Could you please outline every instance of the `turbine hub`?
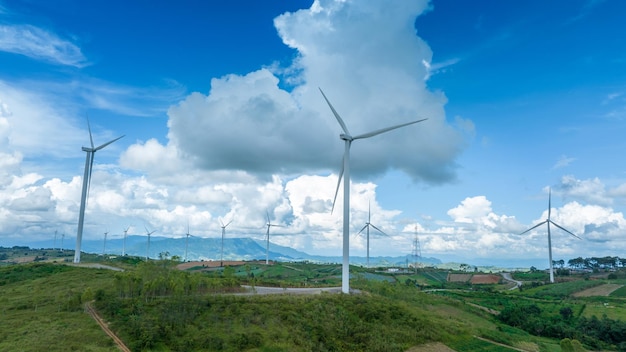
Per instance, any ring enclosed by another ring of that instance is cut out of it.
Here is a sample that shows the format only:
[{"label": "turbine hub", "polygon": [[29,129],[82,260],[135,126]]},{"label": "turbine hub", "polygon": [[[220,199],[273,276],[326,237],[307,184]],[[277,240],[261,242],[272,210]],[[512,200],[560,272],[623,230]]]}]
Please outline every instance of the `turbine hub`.
[{"label": "turbine hub", "polygon": [[347,141],[352,141],[353,139],[353,137],[347,134],[340,134],[340,139]]}]

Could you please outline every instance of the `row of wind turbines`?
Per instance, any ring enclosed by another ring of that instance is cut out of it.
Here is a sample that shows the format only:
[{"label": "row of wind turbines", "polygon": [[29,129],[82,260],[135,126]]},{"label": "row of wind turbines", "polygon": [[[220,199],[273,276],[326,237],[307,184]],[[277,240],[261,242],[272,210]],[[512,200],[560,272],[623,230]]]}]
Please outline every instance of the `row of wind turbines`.
[{"label": "row of wind turbines", "polygon": [[[390,131],[428,120],[424,118],[397,125],[392,126],[353,136],[349,131],[345,123],[324,93],[320,88],[320,92],[335,117],[343,132],[338,136],[344,143],[343,161],[332,205],[331,214],[334,209],[340,186],[343,181],[344,189],[343,205],[342,282],[341,292],[350,293],[349,278],[350,209],[350,150],[353,141],[370,138]],[[95,153],[125,136],[121,136],[97,147],[94,146],[91,130],[88,122],[90,141],[91,147],[81,147],[87,153],[86,157],[78,225],[74,263],[80,263],[81,246],[86,203],[90,184]],[[552,258],[550,223],[575,237],[580,238],[554,222],[550,218],[550,198],[549,200],[548,219],[532,227],[520,234],[528,232],[544,224],[548,225],[548,234],[550,265],[550,281],[554,282]],[[359,233],[367,229],[367,259],[369,267],[369,234],[370,226],[384,234],[384,233],[370,222],[371,218],[368,211],[368,221]],[[226,228],[233,220],[225,224],[220,221],[222,230],[221,253],[220,262],[223,266],[223,247]],[[267,251],[266,262],[269,262],[269,234],[271,226],[279,226],[270,222],[268,214],[267,231],[266,235],[267,241]],[[148,255],[149,251],[150,236],[154,231],[150,232],[146,229],[148,236]],[[187,233],[187,240],[191,234]]]}]

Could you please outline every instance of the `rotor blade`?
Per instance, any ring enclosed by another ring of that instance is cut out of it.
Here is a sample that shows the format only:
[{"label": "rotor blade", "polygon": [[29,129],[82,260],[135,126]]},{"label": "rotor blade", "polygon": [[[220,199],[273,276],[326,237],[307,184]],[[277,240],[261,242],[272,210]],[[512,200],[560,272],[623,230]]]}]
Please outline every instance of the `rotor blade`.
[{"label": "rotor blade", "polygon": [[582,240],[583,239],[568,230],[554,222],[555,221],[549,220],[547,220],[551,223],[562,230],[575,237]]},{"label": "rotor blade", "polygon": [[353,140],[367,138],[386,132],[399,128],[413,124],[427,120],[427,117],[426,119],[422,119],[402,124],[389,127],[381,129],[367,133],[355,136],[353,136]]},{"label": "rotor blade", "polygon": [[94,145],[91,131],[90,126],[90,124],[89,119],[87,119],[89,135],[90,139],[91,147],[92,151],[94,149]]},{"label": "rotor blade", "polygon": [[378,230],[378,231],[386,236],[388,236],[385,232],[381,230],[374,225],[373,224],[369,224],[375,229]]},{"label": "rotor blade", "polygon": [[[94,149],[94,152],[104,148],[105,147],[114,142],[124,137],[126,135],[123,135],[119,137],[104,144]],[[93,146],[92,147],[93,149]]]},{"label": "rotor blade", "polygon": [[269,216],[269,212],[266,210],[267,223],[270,224],[271,224],[270,218]]},{"label": "rotor blade", "polygon": [[357,235],[361,233],[362,233],[362,231],[366,229],[369,224],[368,222],[357,234]]},{"label": "rotor blade", "polygon": [[149,231],[145,225],[144,227],[147,233],[149,233]]},{"label": "rotor blade", "polygon": [[548,220],[550,219],[551,211],[551,189],[549,189],[549,197],[548,214]]},{"label": "rotor blade", "polygon": [[92,174],[94,159],[94,155],[93,151],[91,151],[90,157],[90,162],[88,175],[87,186],[87,190],[86,203],[88,202],[90,190],[90,185]]},{"label": "rotor blade", "polygon": [[233,220],[231,219],[228,223],[223,226],[226,227],[231,223],[232,223]]},{"label": "rotor blade", "polygon": [[334,108],[325,95],[321,88],[318,88],[326,101],[337,120],[340,125],[342,128],[345,134],[350,135],[350,134],[345,124],[339,115]]},{"label": "rotor blade", "polygon": [[334,193],[334,196],[331,210],[331,214],[333,213],[335,204],[339,189],[341,184],[344,171],[344,164],[345,154],[344,157],[342,160],[342,164],[338,179],[335,195]]},{"label": "rotor blade", "polygon": [[542,225],[548,222],[548,220],[546,220],[534,226],[523,232],[518,235],[520,235],[524,234]]}]

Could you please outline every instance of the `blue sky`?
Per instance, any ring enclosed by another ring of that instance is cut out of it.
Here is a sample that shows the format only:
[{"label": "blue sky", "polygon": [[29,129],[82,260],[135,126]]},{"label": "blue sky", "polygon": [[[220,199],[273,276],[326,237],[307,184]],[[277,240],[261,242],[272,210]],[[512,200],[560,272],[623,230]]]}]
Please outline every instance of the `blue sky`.
[{"label": "blue sky", "polygon": [[[314,254],[341,254],[341,212],[330,213],[343,147],[339,127],[318,90],[320,86],[354,134],[424,117],[428,121],[352,144],[352,228],[355,233],[364,225],[371,204],[373,222],[392,238],[372,237],[371,256],[410,254],[416,223],[423,255],[450,261],[484,264],[547,266],[547,238],[543,227],[525,236],[516,235],[547,217],[548,188],[552,189],[552,219],[583,238],[582,242],[556,230],[553,235],[554,259],[622,254],[626,248],[625,232],[626,178],[620,157],[626,149],[626,27],[620,22],[626,6],[622,1],[436,1],[192,1],[177,3],[162,1],[93,1],[88,7],[76,0],[0,2],[0,245],[9,246],[51,238],[56,230],[72,239],[76,232],[84,159],[80,147],[89,145],[86,117],[90,120],[96,145],[125,134],[123,139],[96,153],[84,238],[120,237],[129,225],[129,234],[144,234],[145,226],[166,237],[183,237],[189,221],[191,233],[201,237],[220,237],[219,220],[231,221],[228,236],[262,238],[266,210],[274,223],[284,224],[271,241]],[[365,238],[352,236],[350,254],[365,256]]]}]

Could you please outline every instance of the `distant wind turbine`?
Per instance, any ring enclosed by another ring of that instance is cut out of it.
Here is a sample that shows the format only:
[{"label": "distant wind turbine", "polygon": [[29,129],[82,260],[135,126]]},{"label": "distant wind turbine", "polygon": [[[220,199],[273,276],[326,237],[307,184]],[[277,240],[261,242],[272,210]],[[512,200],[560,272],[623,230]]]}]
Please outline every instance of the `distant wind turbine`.
[{"label": "distant wind turbine", "polygon": [[372,227],[381,233],[387,236],[387,234],[371,223],[371,210],[369,204],[368,207],[368,220],[365,225],[357,234],[361,234],[365,229],[366,231],[366,235],[367,241],[366,239],[367,247],[367,254],[366,265],[369,269],[370,265],[369,261],[370,243],[370,227]]},{"label": "distant wind turbine", "polygon": [[154,230],[151,232],[145,227],[148,239],[147,244],[147,250],[146,261],[150,260],[149,259],[149,255],[150,241],[150,237],[152,233],[156,232],[156,230]]},{"label": "distant wind turbine", "polygon": [[127,233],[130,227],[131,226],[127,227],[124,231],[123,246],[122,256],[125,256],[125,249]]},{"label": "distant wind turbine", "polygon": [[345,149],[343,157],[343,163],[338,182],[333,202],[333,210],[339,188],[343,174],[344,192],[343,227],[343,252],[342,275],[342,293],[349,293],[349,240],[350,182],[350,148],[353,141],[359,139],[363,139],[371,137],[399,128],[427,120],[428,119],[422,119],[373,131],[368,133],[352,136],[349,132],[344,122],[329,101],[321,89],[320,91],[341,127],[344,133],[340,134],[340,139],[345,140]]},{"label": "distant wind turbine", "polygon": [[188,246],[188,241],[189,237],[196,237],[192,235],[191,236],[189,229],[189,224],[188,222],[186,237],[185,247],[185,251],[184,262],[187,262]]},{"label": "distant wind turbine", "polygon": [[554,283],[554,274],[552,258],[552,252],[551,237],[550,224],[551,224],[564,231],[572,236],[576,238],[581,239],[581,238],[558,224],[551,220],[551,190],[549,189],[548,215],[547,219],[523,232],[520,235],[524,234],[544,224],[547,224],[548,241],[549,257],[550,281],[552,283]]},{"label": "distant wind turbine", "polygon": [[61,244],[60,251],[63,252],[63,243],[65,235],[65,233],[63,233],[61,237]]},{"label": "distant wind turbine", "polygon": [[228,225],[232,222],[232,220],[225,224],[220,219],[221,229],[222,227],[221,246],[221,251],[220,262],[220,266],[223,267],[223,254],[224,244],[225,230]]},{"label": "distant wind turbine", "polygon": [[266,265],[270,264],[269,263],[269,245],[270,231],[270,227],[274,226],[275,227],[281,227],[281,225],[273,224],[272,224],[270,220],[269,214],[266,210],[267,221],[267,225],[266,223],[267,228],[266,237]]},{"label": "distant wind turbine", "polygon": [[106,251],[106,243],[108,232],[108,231],[107,229],[104,233],[104,237],[103,250],[103,256],[105,255]]},{"label": "distant wind turbine", "polygon": [[84,220],[85,210],[88,192],[90,184],[95,152],[124,137],[125,136],[121,136],[97,147],[94,147],[92,135],[90,128],[89,120],[87,120],[91,147],[82,147],[82,150],[86,152],[86,158],[82,189],[81,198],[76,244],[74,259],[74,263],[80,263],[81,248]]},{"label": "distant wind turbine", "polygon": [[54,245],[53,249],[56,250],[57,247],[56,246],[57,234],[57,230],[55,230],[54,239]]}]

